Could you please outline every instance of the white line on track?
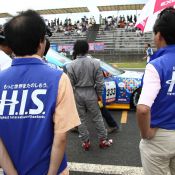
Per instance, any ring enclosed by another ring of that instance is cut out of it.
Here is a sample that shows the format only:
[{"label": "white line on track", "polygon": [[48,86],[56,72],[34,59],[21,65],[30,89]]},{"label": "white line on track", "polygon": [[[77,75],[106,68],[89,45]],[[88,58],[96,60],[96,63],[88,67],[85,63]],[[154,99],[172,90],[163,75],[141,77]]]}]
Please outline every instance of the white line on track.
[{"label": "white line on track", "polygon": [[[143,175],[143,171],[141,167],[122,166],[106,165],[98,164],[94,164],[82,163],[68,162],[68,164],[70,171],[80,172],[93,173],[100,173],[106,175],[111,174],[116,175],[114,174],[131,175]],[[3,175],[2,170],[1,168],[0,171],[0,175]]]},{"label": "white line on track", "polygon": [[122,166],[109,165],[95,164],[81,163],[69,162],[68,164],[70,171],[83,172],[90,173],[94,173],[109,174],[114,174],[131,175],[143,175],[143,171],[142,167],[138,167]]}]

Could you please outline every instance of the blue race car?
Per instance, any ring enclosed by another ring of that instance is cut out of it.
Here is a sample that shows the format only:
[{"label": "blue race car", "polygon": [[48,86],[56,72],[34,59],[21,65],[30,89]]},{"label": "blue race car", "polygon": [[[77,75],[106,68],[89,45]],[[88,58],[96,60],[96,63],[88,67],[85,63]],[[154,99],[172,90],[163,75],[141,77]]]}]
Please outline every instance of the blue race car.
[{"label": "blue race car", "polygon": [[[105,84],[103,94],[102,92],[103,102],[107,108],[112,109],[126,109],[135,108],[137,104],[140,95],[141,89],[141,81],[143,74],[144,73],[133,71],[127,71],[116,68],[111,65],[100,60],[99,59],[103,73],[105,76]],[[52,49],[49,49],[49,50],[46,56],[47,61],[60,67],[63,67],[64,65],[69,64],[72,60],[60,54]]]}]

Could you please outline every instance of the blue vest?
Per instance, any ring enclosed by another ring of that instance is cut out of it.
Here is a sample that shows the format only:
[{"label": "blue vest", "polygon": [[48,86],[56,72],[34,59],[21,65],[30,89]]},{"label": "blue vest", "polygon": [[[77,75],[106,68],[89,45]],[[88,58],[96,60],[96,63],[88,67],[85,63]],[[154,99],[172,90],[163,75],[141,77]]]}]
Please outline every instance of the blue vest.
[{"label": "blue vest", "polygon": [[146,52],[147,52],[147,56],[149,56],[153,55],[153,51],[152,48],[149,47]]},{"label": "blue vest", "polygon": [[[153,60],[163,55],[166,50],[166,47],[162,47],[164,48],[161,48],[155,52],[154,51],[153,55],[150,56],[150,59],[148,63],[147,64]],[[143,85],[144,73],[141,80],[141,88]]]},{"label": "blue vest", "polygon": [[161,83],[161,88],[157,96],[151,109],[151,127],[156,127],[165,129],[170,130],[175,130],[175,45],[171,45],[161,49],[161,53],[160,51],[161,56],[157,58],[150,62],[155,68],[157,71],[159,75]]},{"label": "blue vest", "polygon": [[[5,70],[0,73],[0,135],[5,145],[16,168],[19,175],[43,175],[47,174],[49,166],[50,161],[51,149],[53,141],[54,133],[53,116],[55,109],[58,90],[58,83],[63,72],[58,70],[53,69],[48,66],[43,61],[36,58],[17,58],[13,60],[12,65],[9,69]],[[67,164],[65,154],[58,172],[58,174],[66,168]]]}]

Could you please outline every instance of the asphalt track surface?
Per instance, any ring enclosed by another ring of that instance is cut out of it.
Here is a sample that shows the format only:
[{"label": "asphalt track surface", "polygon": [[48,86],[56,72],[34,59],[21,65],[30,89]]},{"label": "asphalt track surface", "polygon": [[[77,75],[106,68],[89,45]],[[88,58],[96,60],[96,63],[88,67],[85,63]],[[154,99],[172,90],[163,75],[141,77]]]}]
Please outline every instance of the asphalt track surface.
[{"label": "asphalt track surface", "polygon": [[139,150],[139,145],[140,137],[138,127],[137,127],[135,111],[124,111],[112,111],[111,112],[120,126],[120,132],[110,134],[109,137],[113,139],[114,143],[110,148],[103,150],[98,147],[98,141],[94,125],[91,121],[90,116],[88,116],[88,127],[90,132],[90,136],[92,145],[91,149],[88,151],[84,151],[81,147],[80,141],[77,133],[70,132],[68,138],[67,153],[70,170],[70,175],[87,175],[85,174],[92,175],[108,174],[137,175],[143,175],[142,171]]}]

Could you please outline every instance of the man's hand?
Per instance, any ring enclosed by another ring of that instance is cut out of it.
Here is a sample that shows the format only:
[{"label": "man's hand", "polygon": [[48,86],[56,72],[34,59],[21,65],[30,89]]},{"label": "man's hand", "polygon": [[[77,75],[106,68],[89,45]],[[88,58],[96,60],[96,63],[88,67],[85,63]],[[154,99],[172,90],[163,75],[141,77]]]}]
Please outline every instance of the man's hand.
[{"label": "man's hand", "polygon": [[2,167],[2,168],[7,175],[18,175],[18,174],[9,155],[4,144],[3,143],[3,142],[0,137],[0,167]]},{"label": "man's hand", "polygon": [[[149,128],[148,131],[146,138],[147,139],[151,139],[155,136],[157,129],[158,128]],[[142,138],[144,139],[143,136]]]},{"label": "man's hand", "polygon": [[55,131],[54,138],[51,152],[50,163],[48,173],[47,175],[56,175],[60,166],[61,162],[62,162],[65,151],[66,144],[66,140],[67,134],[65,133],[56,133]]},{"label": "man's hand", "polygon": [[155,133],[157,129],[155,128],[150,128],[150,107],[149,107],[145,105],[140,104],[137,106],[137,110],[136,113],[138,125],[140,129],[141,137],[144,139],[152,139],[155,135]]},{"label": "man's hand", "polygon": [[146,56],[142,58],[143,60],[147,59],[147,56]]},{"label": "man's hand", "polygon": [[98,96],[98,101],[104,102],[103,101],[102,96]]}]

